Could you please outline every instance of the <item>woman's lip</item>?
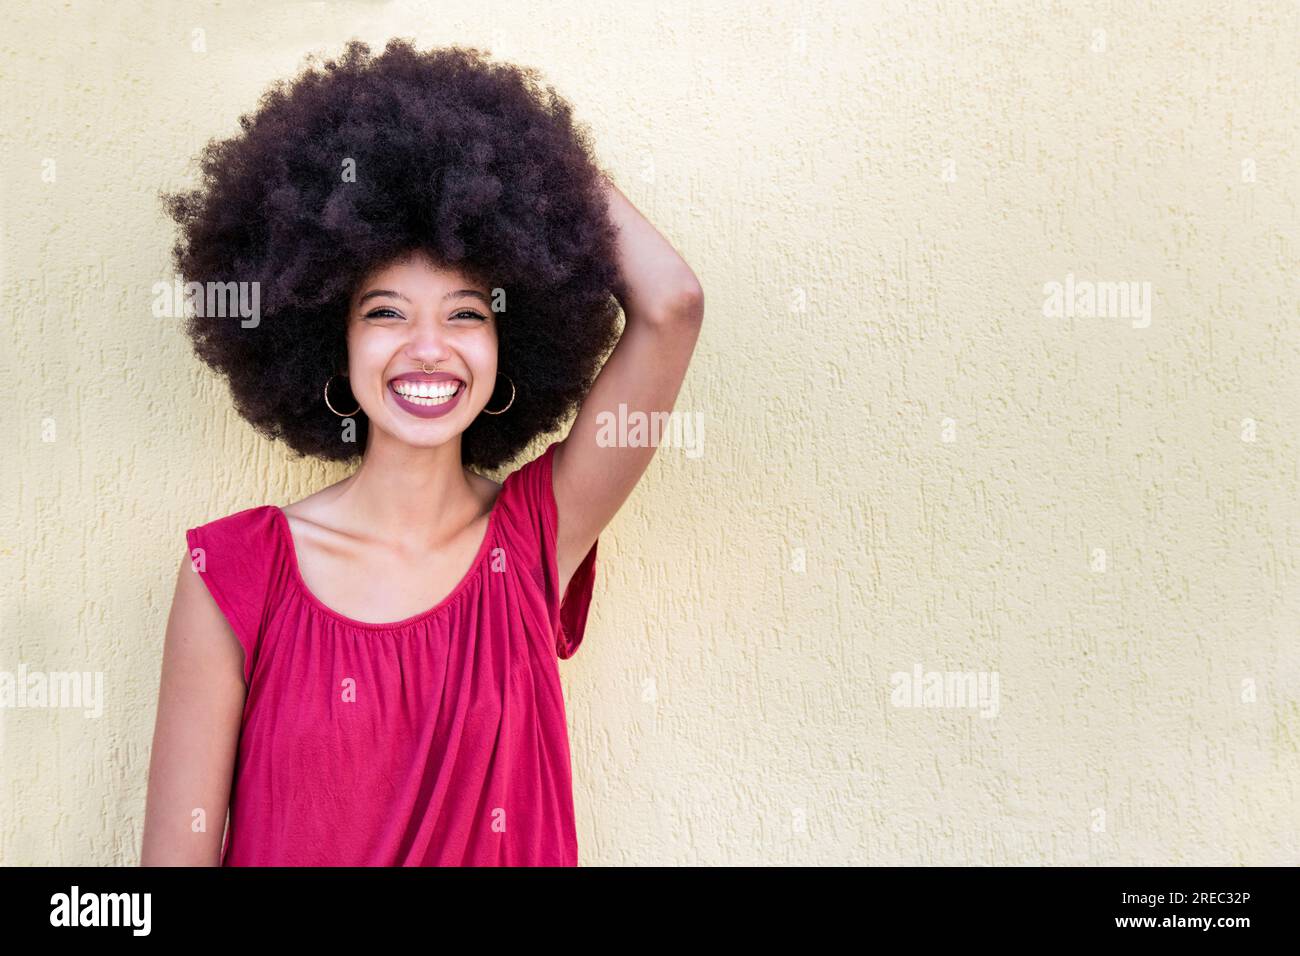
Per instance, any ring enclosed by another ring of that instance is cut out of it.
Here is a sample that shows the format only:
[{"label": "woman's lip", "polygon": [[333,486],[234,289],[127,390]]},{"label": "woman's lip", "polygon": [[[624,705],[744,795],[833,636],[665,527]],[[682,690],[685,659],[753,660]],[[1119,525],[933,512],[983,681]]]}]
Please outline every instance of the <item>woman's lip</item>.
[{"label": "woman's lip", "polygon": [[460,386],[454,395],[446,401],[436,405],[424,406],[408,400],[402,396],[396,391],[393,382],[390,382],[387,390],[401,410],[417,417],[426,418],[434,418],[443,417],[457,406],[466,389],[465,383],[461,382]]}]

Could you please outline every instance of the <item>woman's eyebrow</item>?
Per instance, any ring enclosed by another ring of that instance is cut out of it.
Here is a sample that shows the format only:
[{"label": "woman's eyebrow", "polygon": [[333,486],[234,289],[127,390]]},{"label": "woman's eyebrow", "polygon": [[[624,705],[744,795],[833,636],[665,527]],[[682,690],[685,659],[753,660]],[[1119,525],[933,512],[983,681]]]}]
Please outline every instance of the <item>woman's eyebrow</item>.
[{"label": "woman's eyebrow", "polygon": [[[409,303],[410,299],[397,291],[382,289],[375,289],[367,292],[360,297],[357,304],[362,304],[372,298],[386,296],[398,298]],[[467,296],[476,298],[488,305],[492,304],[488,297],[480,291],[471,289],[463,289],[447,293],[443,298],[443,302],[456,297],[463,297]]]},{"label": "woman's eyebrow", "polygon": [[410,301],[407,297],[396,291],[383,289],[375,289],[367,292],[360,297],[357,304],[361,304],[372,298],[386,296],[398,298],[408,302]]},{"label": "woman's eyebrow", "polygon": [[477,298],[490,307],[491,303],[488,297],[480,291],[472,289],[464,289],[446,294],[443,298],[444,301],[457,297],[462,297],[467,296]]}]

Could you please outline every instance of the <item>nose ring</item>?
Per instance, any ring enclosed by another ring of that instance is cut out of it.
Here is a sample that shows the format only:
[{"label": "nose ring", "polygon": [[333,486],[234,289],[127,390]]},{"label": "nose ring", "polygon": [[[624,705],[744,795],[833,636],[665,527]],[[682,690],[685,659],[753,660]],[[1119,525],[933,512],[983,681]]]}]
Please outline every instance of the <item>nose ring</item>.
[{"label": "nose ring", "polygon": [[437,362],[432,369],[428,368],[424,362],[421,362],[421,368],[426,374],[430,374],[437,369]]}]

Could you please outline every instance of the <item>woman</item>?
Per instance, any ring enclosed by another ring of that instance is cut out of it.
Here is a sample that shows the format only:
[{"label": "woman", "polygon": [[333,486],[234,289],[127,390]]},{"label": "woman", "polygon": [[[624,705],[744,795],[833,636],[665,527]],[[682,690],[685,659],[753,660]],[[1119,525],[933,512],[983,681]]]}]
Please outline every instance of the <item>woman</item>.
[{"label": "woman", "polygon": [[[176,264],[190,283],[257,282],[261,312],[254,320],[204,313],[187,322],[198,355],[227,378],[239,413],[301,454],[360,464],[350,476],[293,504],[251,507],[190,529],[166,633],[142,853],[143,865],[577,865],[567,725],[557,665],[582,641],[600,534],[650,463],[654,447],[612,447],[598,438],[604,411],[670,412],[700,331],[703,292],[690,268],[598,169],[567,104],[527,72],[458,48],[422,52],[395,40],[378,57],[354,40],[341,57],[271,90],[237,137],[207,147],[200,189],[166,197],[181,230]],[[497,484],[472,469],[501,466],[576,410],[571,430]]]}]

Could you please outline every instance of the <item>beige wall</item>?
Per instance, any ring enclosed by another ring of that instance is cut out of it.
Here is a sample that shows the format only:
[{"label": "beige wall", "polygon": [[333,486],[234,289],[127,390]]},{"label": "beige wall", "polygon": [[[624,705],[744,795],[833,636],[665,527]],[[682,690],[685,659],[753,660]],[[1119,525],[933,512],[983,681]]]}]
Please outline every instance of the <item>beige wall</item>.
[{"label": "beige wall", "polygon": [[[102,672],[103,714],[32,707],[0,711],[0,863],[131,864],[137,861],[164,625],[185,528],[254,504],[289,502],[343,475],[263,441],[230,410],[224,386],[194,360],[176,321],[151,317],[152,283],[170,277],[171,230],[154,196],[191,180],[191,159],[208,136],[229,133],[269,81],[295,73],[307,51],[336,52],[349,37],[478,44],[541,69],[593,127],[602,159],[634,202],[677,244],[705,284],[709,316],[677,411],[704,420],[703,455],[666,447],[602,539],[598,590],[584,647],[562,667],[568,699],[583,863],[1293,864],[1300,860],[1300,513],[1297,468],[1297,66],[1300,16],[1294,3],[752,4],[370,4],[47,4],[3,3],[3,376],[8,437],[0,493],[0,668]],[[965,708],[900,707],[891,675],[916,668],[997,676],[996,717]],[[1150,283],[1151,316],[1044,317],[1045,283],[1073,280]]]}]

